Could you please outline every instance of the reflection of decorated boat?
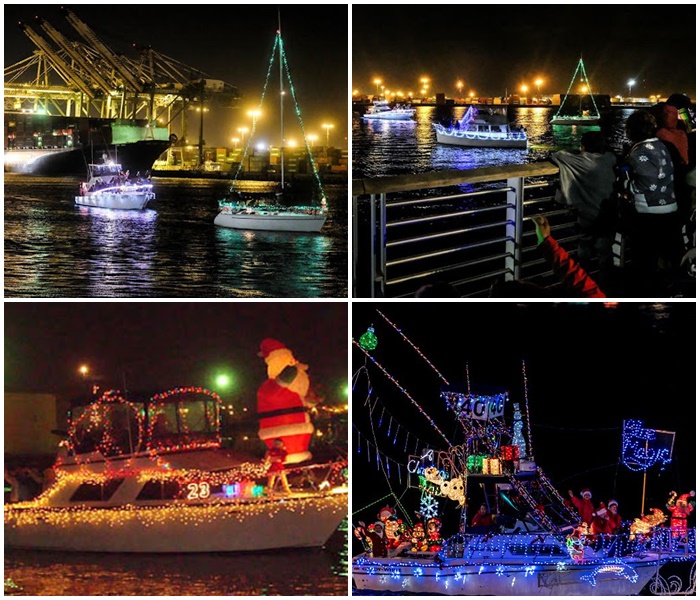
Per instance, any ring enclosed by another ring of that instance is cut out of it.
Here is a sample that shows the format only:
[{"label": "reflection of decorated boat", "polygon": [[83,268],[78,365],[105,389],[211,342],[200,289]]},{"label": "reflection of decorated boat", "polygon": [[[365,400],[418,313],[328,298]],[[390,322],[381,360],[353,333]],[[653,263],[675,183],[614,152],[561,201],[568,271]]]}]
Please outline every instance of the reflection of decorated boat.
[{"label": "reflection of decorated boat", "polygon": [[528,142],[526,131],[522,128],[512,128],[508,121],[505,109],[490,108],[488,112],[481,111],[474,106],[470,106],[461,119],[449,127],[445,127],[441,124],[433,124],[435,129],[438,143],[469,147],[522,148],[527,148]]},{"label": "reflection of decorated boat", "polygon": [[[447,444],[447,450],[434,449],[416,445],[403,463],[391,467],[409,487],[421,491],[420,510],[415,513],[429,524],[437,515],[438,500],[459,510],[459,530],[431,552],[430,544],[422,542],[424,528],[418,523],[419,532],[396,536],[381,516],[367,535],[363,522],[355,527],[355,536],[362,540],[366,550],[352,559],[353,582],[357,589],[377,592],[461,595],[635,595],[649,585],[654,594],[672,587],[658,575],[660,567],[673,560],[695,560],[695,532],[689,530],[683,537],[659,525],[656,512],[636,531],[593,534],[581,524],[579,516],[532,459],[527,400],[522,414],[519,403],[511,403],[507,392],[484,395],[447,387],[440,395],[460,425],[464,441],[458,445],[451,444],[432,419],[370,353],[377,343],[372,329],[354,343],[422,413]],[[375,444],[384,437],[380,420],[388,421],[391,439],[400,439],[398,422],[371,396],[374,383],[367,381],[372,440]],[[485,505],[487,514],[494,514],[485,526],[467,518],[467,507],[473,506]],[[375,447],[378,464],[386,463],[385,477],[391,461]],[[408,500],[403,493],[398,505],[404,507]],[[377,415],[378,423],[372,422],[371,415]],[[694,565],[690,577],[694,587]],[[411,512],[403,512],[409,522]],[[409,448],[407,433],[404,448]],[[406,334],[396,327],[404,339]]]},{"label": "reflection of decorated boat", "polygon": [[252,551],[291,547],[322,546],[347,514],[347,488],[341,485],[343,462],[312,465],[288,471],[293,488],[303,480],[307,488],[284,496],[268,495],[263,485],[268,465],[233,454],[222,448],[219,426],[220,398],[203,388],[180,388],[156,395],[145,402],[131,402],[111,392],[88,406],[74,408],[68,441],[55,466],[56,482],[35,500],[5,506],[5,545],[11,547],[56,550],[110,552],[199,552]]}]

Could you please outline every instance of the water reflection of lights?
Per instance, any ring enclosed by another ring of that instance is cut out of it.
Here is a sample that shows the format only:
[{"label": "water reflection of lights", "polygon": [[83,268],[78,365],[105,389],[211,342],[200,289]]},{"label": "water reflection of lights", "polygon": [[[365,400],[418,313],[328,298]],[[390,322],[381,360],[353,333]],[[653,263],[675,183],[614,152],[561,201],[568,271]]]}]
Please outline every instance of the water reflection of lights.
[{"label": "water reflection of lights", "polygon": [[89,237],[92,253],[86,261],[84,272],[88,274],[90,295],[96,297],[116,297],[149,295],[149,290],[152,286],[152,274],[154,250],[154,237],[155,225],[158,214],[156,210],[119,210],[78,206],[80,214],[90,217],[84,229]]}]

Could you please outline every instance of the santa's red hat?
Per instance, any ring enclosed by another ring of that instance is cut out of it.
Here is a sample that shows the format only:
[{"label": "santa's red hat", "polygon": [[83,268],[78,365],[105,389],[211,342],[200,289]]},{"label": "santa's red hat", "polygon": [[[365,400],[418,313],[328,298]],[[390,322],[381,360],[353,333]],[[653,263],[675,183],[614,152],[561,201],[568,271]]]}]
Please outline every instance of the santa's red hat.
[{"label": "santa's red hat", "polygon": [[377,516],[381,521],[385,521],[390,518],[396,515],[396,510],[388,506],[384,506],[379,512]]},{"label": "santa's red hat", "polygon": [[581,495],[584,498],[587,493],[590,499],[591,496],[592,498],[592,494],[590,490],[591,489],[585,488],[583,490],[582,488]]},{"label": "santa's red hat", "polygon": [[611,505],[619,506],[617,501],[613,499],[608,502],[608,508],[610,508],[613,506]]},{"label": "santa's red hat", "polygon": [[597,509],[595,514],[601,517],[602,517],[607,513],[607,509],[604,503],[600,502],[598,509]]},{"label": "santa's red hat", "polygon": [[266,358],[272,351],[285,348],[287,347],[281,342],[273,338],[265,338],[260,345],[260,352],[258,352],[258,356]]}]

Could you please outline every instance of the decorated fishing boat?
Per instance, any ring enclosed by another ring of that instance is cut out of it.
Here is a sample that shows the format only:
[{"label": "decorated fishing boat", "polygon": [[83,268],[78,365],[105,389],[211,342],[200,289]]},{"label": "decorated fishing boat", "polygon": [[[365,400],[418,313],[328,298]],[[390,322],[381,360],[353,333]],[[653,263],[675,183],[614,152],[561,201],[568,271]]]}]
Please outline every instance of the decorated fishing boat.
[{"label": "decorated fishing boat", "polygon": [[369,120],[409,121],[413,119],[417,110],[409,106],[391,106],[389,102],[385,99],[381,99],[373,101],[373,105],[368,109],[366,113],[362,115],[362,119]]},{"label": "decorated fishing boat", "polygon": [[80,184],[79,195],[75,196],[75,204],[81,206],[116,209],[144,209],[150,200],[156,199],[152,187],[149,177],[140,178],[140,174],[132,180],[122,169],[122,165],[108,160],[101,164],[89,164],[87,181]]},{"label": "decorated fishing boat", "polygon": [[[262,107],[268,87],[272,65],[277,55],[279,60],[280,126],[280,179],[272,192],[265,191],[254,197],[246,196],[240,189],[242,168],[246,158],[252,150],[250,145],[255,133],[255,121],[240,163],[229,191],[229,197],[219,200],[219,212],[213,221],[216,226],[238,229],[319,233],[327,219],[328,211],[327,203],[316,164],[307,139],[283,44],[280,24],[275,39],[266,80],[260,102]],[[285,147],[284,122],[285,74],[295,107],[304,141],[307,155],[313,174],[313,185],[311,190],[300,197],[296,192],[292,193],[285,179]]]},{"label": "decorated fishing boat", "polygon": [[[550,122],[553,125],[596,125],[600,119],[600,114],[589,83],[582,58],[580,58],[566,94],[555,115]],[[592,110],[583,110],[583,95],[578,93],[578,108],[573,112],[571,112],[571,102],[567,103],[573,87],[578,75],[588,97],[589,95]]]},{"label": "decorated fishing boat", "polygon": [[[353,393],[360,393],[368,410],[372,435],[367,437],[367,450],[388,481],[392,471],[407,487],[400,497],[388,486],[403,514],[388,506],[380,510],[373,525],[356,520],[352,527],[364,550],[352,559],[353,586],[362,593],[408,593],[437,595],[550,596],[636,595],[651,584],[653,593],[667,593],[681,584],[668,585],[658,573],[668,561],[692,561],[691,579],[694,590],[695,531],[659,527],[667,519],[658,508],[623,532],[618,528],[603,532],[588,527],[569,500],[565,500],[533,458],[524,362],[525,404],[511,402],[508,392],[480,393],[470,387],[452,386],[406,336],[406,332],[378,312],[408,342],[445,383],[437,394],[458,425],[460,443],[453,445],[426,411],[371,353],[378,342],[372,326],[353,345],[364,354],[364,365],[353,377]],[[443,450],[425,445],[420,434],[402,443],[399,424],[373,394],[376,383],[369,378],[368,365],[375,365],[411,402],[448,446]],[[388,439],[406,450],[405,462],[394,464],[380,451],[379,442],[387,437],[382,428],[389,429]],[[458,517],[457,533],[442,539],[440,504]],[[410,490],[420,493],[420,510],[406,509]],[[364,454],[358,429],[358,455]],[[475,507],[481,507],[472,519],[466,515]],[[361,373],[366,374],[366,389],[361,386]],[[644,448],[637,458],[652,454]]]},{"label": "decorated fishing boat", "polygon": [[73,407],[70,428],[55,465],[55,482],[33,501],[5,505],[5,547],[64,551],[146,553],[256,551],[282,548],[322,546],[347,515],[347,488],[344,483],[344,462],[312,464],[289,470],[289,493],[276,493],[264,487],[268,465],[259,459],[239,455],[223,448],[219,425],[220,397],[202,387],[171,389],[142,402],[131,402],[117,392],[108,392],[89,405]]},{"label": "decorated fishing boat", "polygon": [[491,108],[487,110],[480,110],[472,105],[467,110],[461,119],[448,127],[438,123],[433,124],[436,134],[438,143],[468,147],[507,148],[527,149],[528,144],[527,132],[522,128],[512,127],[507,118],[507,113],[505,109]]}]

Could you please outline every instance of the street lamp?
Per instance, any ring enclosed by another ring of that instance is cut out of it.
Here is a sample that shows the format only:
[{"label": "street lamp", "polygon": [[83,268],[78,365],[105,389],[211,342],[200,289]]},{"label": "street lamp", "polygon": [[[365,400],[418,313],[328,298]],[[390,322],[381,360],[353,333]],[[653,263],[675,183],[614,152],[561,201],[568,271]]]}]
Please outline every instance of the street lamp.
[{"label": "street lamp", "polygon": [[255,129],[256,123],[257,118],[261,115],[261,111],[259,110],[252,110],[247,112],[247,114],[252,117],[253,121],[252,126],[253,131]]},{"label": "street lamp", "polygon": [[460,99],[461,98],[462,90],[464,86],[464,85],[463,81],[459,80],[458,80],[456,84],[456,85]]},{"label": "street lamp", "polygon": [[327,147],[330,147],[329,141],[330,129],[331,129],[335,126],[331,124],[323,124],[322,126],[325,130],[326,128],[327,138]]},{"label": "street lamp", "polygon": [[630,79],[627,83],[629,92],[628,96],[631,98],[632,94],[632,88],[635,84],[636,86],[636,81],[634,79]]},{"label": "street lamp", "polygon": [[89,367],[85,364],[84,364],[80,366],[78,370],[84,379],[86,378],[89,372]]},{"label": "street lamp", "polygon": [[383,81],[379,78],[375,78],[373,81],[376,86],[376,93],[378,97],[379,95],[379,87],[382,82]]},{"label": "street lamp", "polygon": [[538,78],[535,82],[536,87],[537,85],[538,99],[540,96],[540,89],[543,82],[544,81],[540,78]]},{"label": "street lamp", "polygon": [[249,131],[248,128],[244,127],[240,127],[236,130],[241,134],[241,139],[244,139],[248,131]]},{"label": "street lamp", "polygon": [[314,134],[309,134],[307,137],[311,144],[312,149],[314,145],[314,143],[318,138],[318,136]]},{"label": "street lamp", "polygon": [[232,140],[233,145],[234,143],[234,149],[237,149],[238,144],[240,140],[241,139],[237,137],[233,137]]}]

